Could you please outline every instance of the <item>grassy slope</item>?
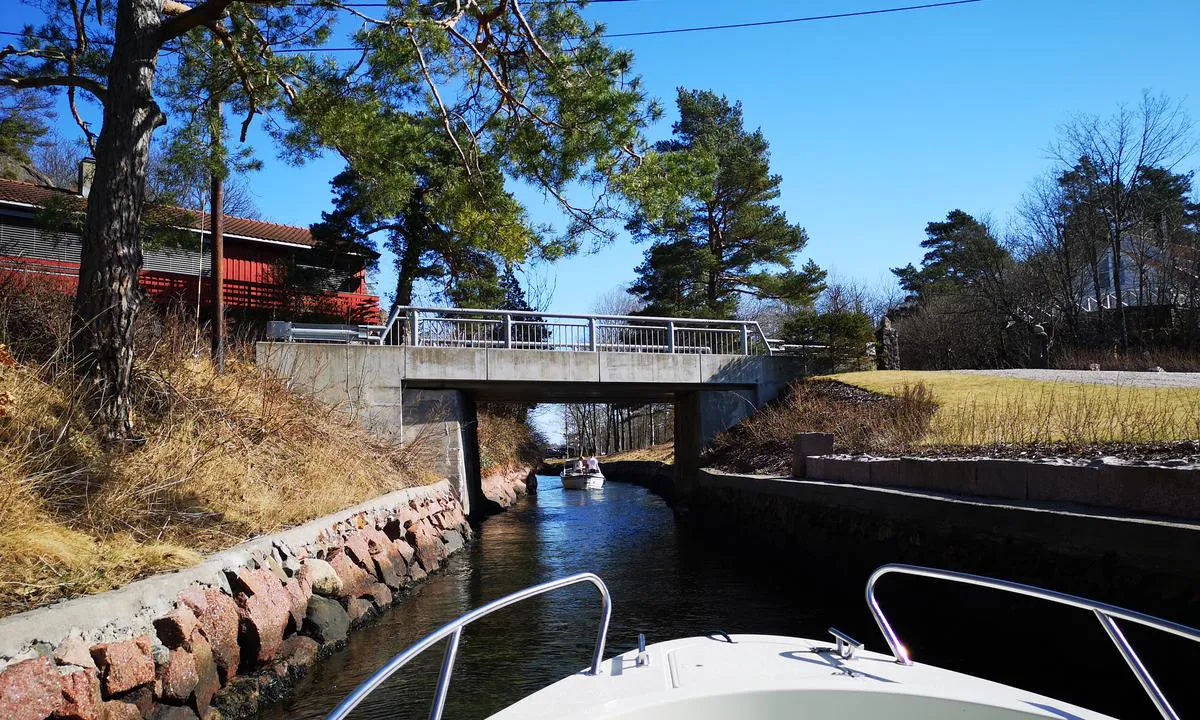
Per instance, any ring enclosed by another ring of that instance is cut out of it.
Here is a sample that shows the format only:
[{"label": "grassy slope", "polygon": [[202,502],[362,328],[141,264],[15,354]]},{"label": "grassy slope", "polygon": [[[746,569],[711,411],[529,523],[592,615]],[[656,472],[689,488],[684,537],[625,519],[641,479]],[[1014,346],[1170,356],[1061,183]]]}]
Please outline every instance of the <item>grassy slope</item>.
[{"label": "grassy slope", "polygon": [[923,439],[923,444],[964,446],[1003,443],[1072,442],[1076,443],[1135,442],[1149,443],[1200,438],[1200,389],[1151,388],[1037,381],[941,371],[871,371],[832,375],[827,378],[876,392],[895,395],[904,387],[922,383],[931,389],[938,407],[929,433]]},{"label": "grassy slope", "polygon": [[80,392],[70,372],[15,361],[0,344],[0,559],[0,616],[72,596],[106,590],[147,575],[196,563],[203,553],[305,521],[404,486],[434,479],[418,474],[419,448],[401,448],[373,438],[352,420],[289,389],[284,382],[245,362],[231,362],[225,376],[216,376],[209,361],[160,347],[145,357],[137,372],[137,423],[145,441],[125,448],[102,449],[79,400]]}]

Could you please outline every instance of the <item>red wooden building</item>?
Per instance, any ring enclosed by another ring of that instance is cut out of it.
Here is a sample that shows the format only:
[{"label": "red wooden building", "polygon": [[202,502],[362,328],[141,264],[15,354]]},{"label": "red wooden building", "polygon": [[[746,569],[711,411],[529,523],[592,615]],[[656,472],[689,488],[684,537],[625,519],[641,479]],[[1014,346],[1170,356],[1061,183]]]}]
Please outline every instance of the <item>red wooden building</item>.
[{"label": "red wooden building", "polygon": [[[314,320],[348,323],[378,322],[378,297],[368,293],[366,267],[379,256],[367,247],[349,242],[335,249],[317,246],[308,229],[244,218],[224,216],[224,287],[227,310],[234,316],[258,319]],[[26,182],[0,179],[0,278],[73,291],[76,286],[81,246],[78,234],[45,230],[45,208],[83,213],[86,195]],[[161,212],[188,242],[145,248],[141,284],[148,297],[158,303],[179,303],[206,308],[211,304],[210,243],[205,214],[173,208]]]}]

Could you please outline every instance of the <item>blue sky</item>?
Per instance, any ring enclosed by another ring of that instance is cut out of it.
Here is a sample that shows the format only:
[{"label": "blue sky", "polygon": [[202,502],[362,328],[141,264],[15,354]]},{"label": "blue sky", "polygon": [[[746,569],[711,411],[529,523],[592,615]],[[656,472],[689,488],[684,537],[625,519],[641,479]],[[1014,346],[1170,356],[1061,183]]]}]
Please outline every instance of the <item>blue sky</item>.
[{"label": "blue sky", "polygon": [[[1144,88],[1180,99],[1195,119],[1200,113],[1200,3],[1193,0],[986,0],[970,5],[810,23],[612,40],[636,52],[636,68],[666,111],[662,122],[648,133],[652,141],[668,135],[676,86],[710,89],[743,102],[748,127],[761,127],[771,145],[773,170],[783,176],[781,207],[808,230],[811,242],[801,256],[841,275],[873,283],[887,277],[887,268],[919,260],[924,224],[956,207],[1004,222],[1032,180],[1053,166],[1047,151],[1059,125],[1077,113],[1110,113],[1119,102],[1136,103]],[[640,0],[590,5],[585,13],[618,32],[765,20],[911,5],[903,0],[762,0],[753,4],[715,0]],[[251,177],[257,203],[266,219],[300,225],[313,223],[330,204],[328,181],[341,167],[340,159],[326,158],[296,168],[276,158],[265,134],[252,138],[267,166]],[[555,311],[587,311],[599,295],[632,280],[645,247],[623,238],[599,251],[561,261],[547,271],[556,276]],[[521,195],[536,220],[559,221],[554,203],[524,190]],[[387,292],[395,281],[386,257],[374,279],[378,291]]]}]

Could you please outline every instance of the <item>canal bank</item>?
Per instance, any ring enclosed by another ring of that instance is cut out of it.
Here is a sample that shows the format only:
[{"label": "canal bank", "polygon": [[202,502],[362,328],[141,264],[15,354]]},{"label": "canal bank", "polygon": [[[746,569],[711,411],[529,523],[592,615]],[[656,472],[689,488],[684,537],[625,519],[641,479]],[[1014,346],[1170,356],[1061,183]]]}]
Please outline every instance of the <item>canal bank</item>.
[{"label": "canal bank", "polygon": [[[291,694],[295,683],[357,633],[402,600],[471,541],[473,533],[451,484],[445,482],[398,491],[281,532],[261,537],[208,557],[198,566],[145,579],[112,591],[83,597],[0,619],[0,716],[6,720],[106,720],[112,718],[220,718],[230,720],[254,716],[263,707]],[[525,494],[529,468],[506,467],[483,478],[491,502],[506,508]]]}]

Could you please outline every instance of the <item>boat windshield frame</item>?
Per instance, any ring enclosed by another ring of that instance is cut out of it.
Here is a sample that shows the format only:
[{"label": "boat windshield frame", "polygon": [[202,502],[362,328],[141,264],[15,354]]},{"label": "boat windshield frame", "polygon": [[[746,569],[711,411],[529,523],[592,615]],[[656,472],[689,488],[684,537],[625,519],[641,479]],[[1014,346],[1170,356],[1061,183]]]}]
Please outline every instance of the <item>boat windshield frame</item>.
[{"label": "boat windshield frame", "polygon": [[875,588],[879,579],[888,574],[899,574],[944,580],[1018,594],[1093,612],[1110,639],[1117,648],[1164,719],[1179,720],[1179,717],[1115,621],[1119,619],[1135,623],[1200,643],[1200,630],[1135,611],[1069,594],[1020,583],[960,572],[906,564],[892,563],[877,568],[868,579],[865,592],[867,604],[896,661],[904,665],[912,665],[913,661],[883,612],[875,595]]},{"label": "boat windshield frame", "polygon": [[612,611],[611,595],[606,585],[597,574],[585,572],[532,586],[495,600],[448,623],[394,657],[362,683],[327,716],[327,720],[342,720],[370,694],[405,665],[430,647],[446,637],[451,638],[446,647],[429,716],[430,720],[440,720],[443,711],[463,629],[473,622],[498,610],[526,599],[569,586],[585,582],[593,584],[601,596],[601,616],[591,665],[586,675],[599,675]]}]

